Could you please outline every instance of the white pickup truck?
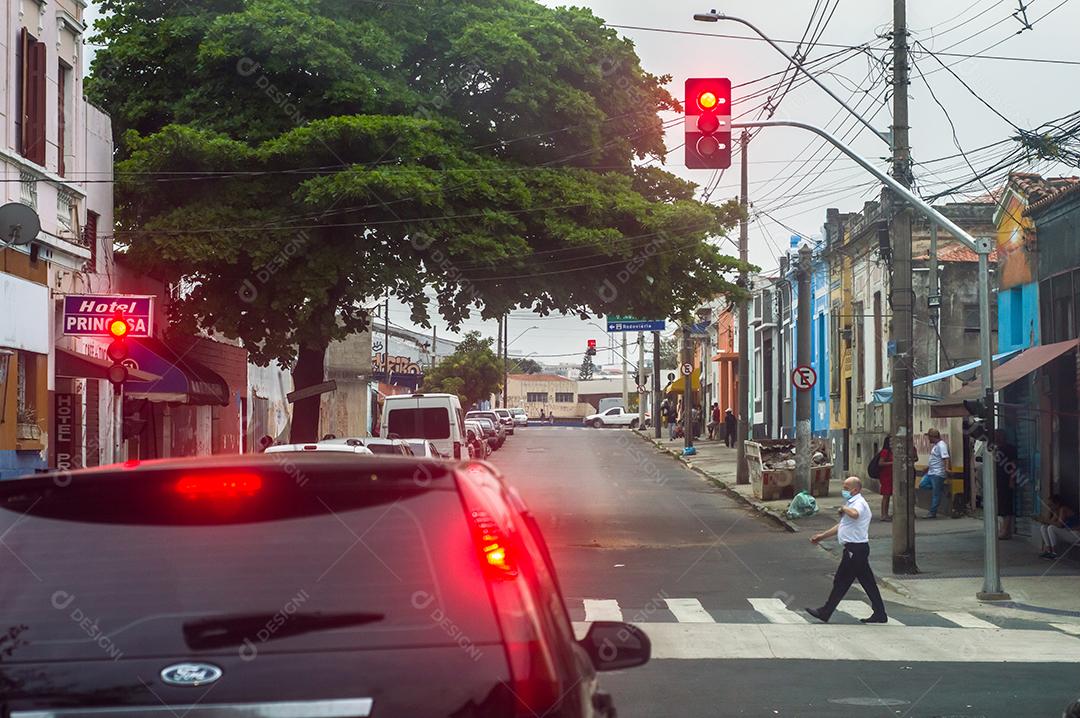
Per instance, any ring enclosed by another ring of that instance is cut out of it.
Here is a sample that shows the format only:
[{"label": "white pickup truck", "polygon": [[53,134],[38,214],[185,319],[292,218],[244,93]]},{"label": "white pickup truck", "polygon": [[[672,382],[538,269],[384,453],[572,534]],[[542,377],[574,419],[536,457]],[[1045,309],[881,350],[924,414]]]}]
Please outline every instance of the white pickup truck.
[{"label": "white pickup truck", "polygon": [[[628,427],[636,429],[639,426],[640,418],[638,413],[628,412],[622,407],[613,407],[597,413],[588,415],[583,418],[583,425],[595,428],[614,427]],[[646,414],[646,421],[650,416]]]}]

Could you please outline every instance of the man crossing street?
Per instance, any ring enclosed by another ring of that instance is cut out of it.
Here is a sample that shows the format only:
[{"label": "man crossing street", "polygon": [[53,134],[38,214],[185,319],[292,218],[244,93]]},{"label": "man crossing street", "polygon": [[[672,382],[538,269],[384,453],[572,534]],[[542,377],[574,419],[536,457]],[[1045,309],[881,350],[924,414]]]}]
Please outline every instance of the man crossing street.
[{"label": "man crossing street", "polygon": [[868,531],[872,516],[870,507],[861,493],[861,481],[856,477],[850,477],[844,481],[842,495],[846,502],[839,508],[840,521],[835,527],[810,537],[810,541],[815,544],[836,535],[843,549],[841,563],[835,574],[832,590],[824,606],[817,608],[806,608],[807,614],[827,623],[856,578],[870,599],[873,610],[871,617],[860,619],[864,623],[887,623],[886,611],[869,562]]}]

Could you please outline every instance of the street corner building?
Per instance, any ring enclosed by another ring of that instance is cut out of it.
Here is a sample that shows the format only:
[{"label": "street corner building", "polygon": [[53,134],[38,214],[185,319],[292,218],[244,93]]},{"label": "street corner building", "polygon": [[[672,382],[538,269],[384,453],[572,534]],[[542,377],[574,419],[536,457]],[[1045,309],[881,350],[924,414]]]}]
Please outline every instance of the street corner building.
[{"label": "street corner building", "polygon": [[[10,109],[0,119],[0,163],[5,177],[0,204],[19,203],[36,212],[41,231],[16,243],[0,242],[0,435],[0,480],[48,469],[74,469],[128,459],[240,451],[246,350],[204,337],[166,337],[165,312],[171,289],[127,270],[113,251],[113,131],[109,115],[83,98],[86,28],[85,2],[70,0],[42,3],[31,0],[7,0],[2,3],[10,36],[0,46],[5,54],[4,106]],[[108,379],[107,337],[93,335],[93,320],[64,325],[65,298],[98,297],[109,303],[133,295],[152,300],[154,331],[150,336],[132,339],[126,364],[131,378],[121,407]]]}]

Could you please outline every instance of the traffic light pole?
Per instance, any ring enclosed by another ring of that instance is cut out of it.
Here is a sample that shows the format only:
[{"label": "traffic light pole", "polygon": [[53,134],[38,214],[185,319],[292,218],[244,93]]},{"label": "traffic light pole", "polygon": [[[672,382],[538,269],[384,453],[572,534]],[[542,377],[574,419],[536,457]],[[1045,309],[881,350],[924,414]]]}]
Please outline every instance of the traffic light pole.
[{"label": "traffic light pole", "polygon": [[653,399],[653,427],[655,439],[660,439],[662,435],[661,419],[660,414],[661,397],[660,380],[660,364],[661,340],[659,331],[652,332],[653,338],[653,387],[652,391]]},{"label": "traffic light pole", "polygon": [[639,428],[642,432],[646,430],[646,423],[645,418],[647,403],[645,387],[647,382],[644,371],[644,360],[645,356],[644,343],[644,332],[638,332],[638,364],[636,375],[638,384],[637,388],[638,396]]},{"label": "traffic light pole", "polygon": [[[929,220],[955,237],[959,242],[979,256],[980,349],[982,382],[985,396],[993,400],[992,375],[992,351],[989,258],[994,238],[975,238],[887,173],[883,172],[844,143],[825,130],[810,124],[791,120],[760,120],[733,124],[734,128],[775,127],[791,127],[809,131],[820,136],[880,181]],[[984,590],[976,595],[982,600],[1007,600],[1009,595],[1002,590],[998,572],[995,511],[996,487],[992,460],[988,446],[984,450],[983,482],[985,546],[984,555]]]},{"label": "traffic light pole", "polygon": [[113,463],[120,463],[124,461],[123,450],[123,411],[124,393],[122,384],[116,384],[114,388],[113,424],[114,428],[113,447]]}]

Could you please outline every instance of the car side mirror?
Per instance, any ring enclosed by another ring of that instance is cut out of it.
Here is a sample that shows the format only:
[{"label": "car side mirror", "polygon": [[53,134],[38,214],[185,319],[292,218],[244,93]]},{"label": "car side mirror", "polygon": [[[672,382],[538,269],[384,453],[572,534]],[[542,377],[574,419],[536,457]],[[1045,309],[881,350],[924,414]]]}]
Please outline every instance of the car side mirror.
[{"label": "car side mirror", "polygon": [[597,671],[609,671],[635,667],[647,663],[651,655],[651,643],[646,634],[638,627],[628,623],[611,621],[596,621],[591,624],[585,637],[579,642],[589,656]]}]

